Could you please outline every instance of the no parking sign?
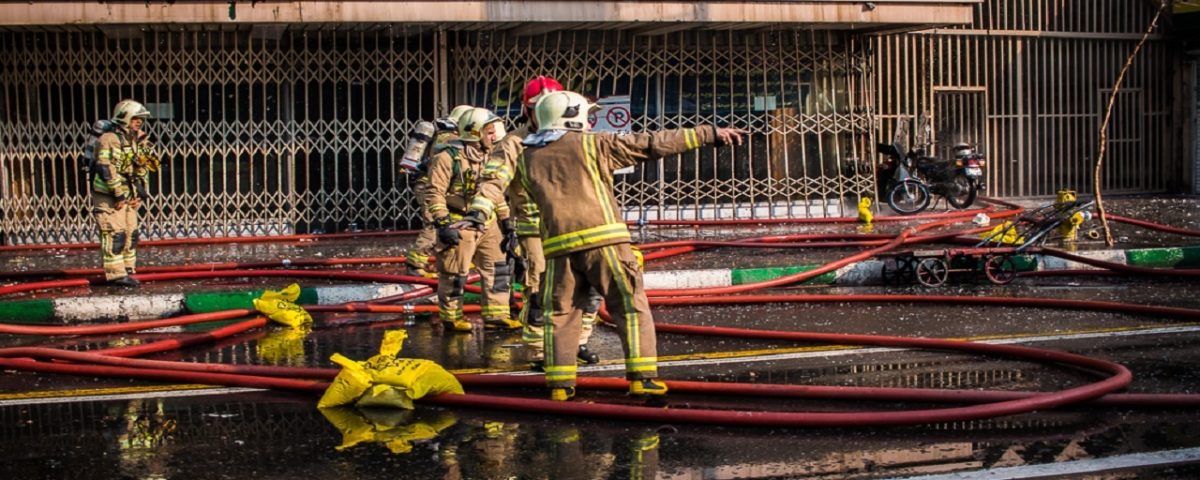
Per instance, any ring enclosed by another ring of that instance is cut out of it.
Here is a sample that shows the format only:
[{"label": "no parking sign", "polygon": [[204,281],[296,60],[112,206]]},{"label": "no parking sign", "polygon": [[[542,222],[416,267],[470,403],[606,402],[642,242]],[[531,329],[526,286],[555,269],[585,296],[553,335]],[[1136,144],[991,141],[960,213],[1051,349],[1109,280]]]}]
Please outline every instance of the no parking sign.
[{"label": "no parking sign", "polygon": [[[595,112],[589,115],[589,121],[593,131],[624,133],[630,132],[632,121],[630,106],[630,96],[626,95],[602,97],[596,103],[600,108]],[[617,174],[633,173],[633,166],[614,171]]]}]

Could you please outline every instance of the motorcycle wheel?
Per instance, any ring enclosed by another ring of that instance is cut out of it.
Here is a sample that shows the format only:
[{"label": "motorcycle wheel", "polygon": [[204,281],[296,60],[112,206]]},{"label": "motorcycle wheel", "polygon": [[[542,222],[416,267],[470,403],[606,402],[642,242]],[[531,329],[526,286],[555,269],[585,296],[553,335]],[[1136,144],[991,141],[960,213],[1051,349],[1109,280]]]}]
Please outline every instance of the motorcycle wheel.
[{"label": "motorcycle wheel", "polygon": [[915,214],[924,211],[929,205],[931,199],[929,189],[921,182],[915,180],[907,179],[897,184],[890,189],[887,196],[887,204],[895,211],[903,215]]},{"label": "motorcycle wheel", "polygon": [[978,188],[976,180],[959,173],[951,181],[950,185],[947,185],[946,199],[951,206],[958,209],[964,209],[970,207],[976,199]]}]

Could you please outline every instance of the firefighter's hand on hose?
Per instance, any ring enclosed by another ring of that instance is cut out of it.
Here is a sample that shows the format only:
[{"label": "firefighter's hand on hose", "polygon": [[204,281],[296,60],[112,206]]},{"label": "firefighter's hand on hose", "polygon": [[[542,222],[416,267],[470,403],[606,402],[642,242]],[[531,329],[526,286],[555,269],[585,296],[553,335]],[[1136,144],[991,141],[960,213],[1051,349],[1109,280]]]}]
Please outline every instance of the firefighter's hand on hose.
[{"label": "firefighter's hand on hose", "polygon": [[741,145],[743,142],[743,137],[748,136],[750,132],[747,130],[735,128],[717,128],[716,131],[717,140],[715,145],[719,146],[730,145]]},{"label": "firefighter's hand on hose", "polygon": [[444,216],[435,219],[434,223],[437,228],[437,238],[440,243],[450,246],[457,246],[461,240],[461,232],[452,225],[449,217]]},{"label": "firefighter's hand on hose", "polygon": [[507,218],[500,222],[501,231],[503,236],[500,246],[502,251],[508,254],[515,254],[519,242],[516,229],[516,223],[514,218]]},{"label": "firefighter's hand on hose", "polygon": [[477,231],[482,231],[486,228],[487,218],[483,212],[476,210],[472,210],[459,221],[449,226],[455,230],[470,229]]}]

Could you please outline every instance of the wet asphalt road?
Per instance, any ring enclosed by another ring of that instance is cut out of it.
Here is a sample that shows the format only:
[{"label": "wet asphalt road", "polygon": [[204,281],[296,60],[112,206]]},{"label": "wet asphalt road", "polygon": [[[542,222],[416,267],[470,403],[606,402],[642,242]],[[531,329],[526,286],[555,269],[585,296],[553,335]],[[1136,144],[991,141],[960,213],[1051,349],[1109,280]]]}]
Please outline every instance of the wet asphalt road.
[{"label": "wet asphalt road", "polygon": [[[1105,459],[1137,459],[1146,453],[1200,448],[1200,411],[1186,408],[1135,409],[1080,406],[983,420],[900,427],[756,428],[627,421],[425,406],[414,411],[338,409],[318,412],[315,394],[262,391],[226,392],[183,397],[191,387],[140,381],[8,373],[0,373],[0,478],[387,478],[392,479],[593,478],[899,478],[1010,467],[1029,469]],[[1104,312],[975,306],[837,303],[655,308],[656,322],[784,330],[1005,340],[1024,345],[1104,358],[1126,365],[1135,375],[1130,392],[1198,393],[1200,326],[1195,321]],[[667,379],[781,384],[1051,391],[1098,380],[1094,374],[1058,365],[940,351],[849,349],[820,344],[660,334],[660,374]],[[432,328],[424,316],[338,314],[318,316],[315,331],[300,337],[278,327],[151,358],[200,362],[330,367],[333,352],[362,360],[374,354],[388,329],[406,329],[410,335],[400,356],[434,359],[452,371],[524,374],[528,370],[517,332],[452,333]],[[775,293],[922,293],[1087,299],[1200,308],[1200,284],[1189,281],[1116,277],[1026,277],[1004,288],[966,281],[931,290],[918,287],[808,288],[781,289]],[[147,263],[189,263],[237,258],[259,260],[302,255],[398,256],[405,243],[371,242],[146,249]],[[797,411],[886,411],[938,407],[931,404],[804,399],[773,399],[675,394],[669,408],[762,409]],[[650,265],[651,269],[787,265],[838,256],[838,252],[737,252],[725,249]],[[0,336],[0,346],[43,345],[85,350],[177,337],[176,332],[57,338]],[[1071,478],[1198,478],[1199,464],[1139,466],[1113,473],[1066,475]],[[620,345],[613,329],[602,328],[590,343],[605,361],[580,375],[619,376]],[[1176,219],[1153,217],[1160,221],[1197,229],[1192,213],[1152,199],[1131,199],[1129,210],[1184,212]],[[1128,245],[1189,244],[1189,238],[1167,237],[1128,228],[1118,231]],[[26,256],[19,264],[61,269],[83,253],[68,251]],[[581,390],[578,402],[639,403],[621,394]],[[163,285],[164,290],[240,288],[246,284],[230,281]],[[542,398],[543,389],[478,390],[474,392]],[[686,229],[656,231],[659,237],[687,237]],[[748,231],[735,229],[706,235],[732,239]],[[0,260],[12,262],[13,254],[4,251]],[[109,295],[103,286],[87,292]]]}]

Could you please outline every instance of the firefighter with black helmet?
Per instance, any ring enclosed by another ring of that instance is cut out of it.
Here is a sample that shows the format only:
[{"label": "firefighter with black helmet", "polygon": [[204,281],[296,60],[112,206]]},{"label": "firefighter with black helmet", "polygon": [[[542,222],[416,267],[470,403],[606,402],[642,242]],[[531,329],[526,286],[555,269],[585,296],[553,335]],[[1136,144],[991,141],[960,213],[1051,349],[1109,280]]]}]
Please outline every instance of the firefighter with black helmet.
[{"label": "firefighter with black helmet", "polygon": [[111,120],[116,128],[102,134],[99,138],[90,170],[92,207],[99,230],[100,242],[105,278],[109,283],[135,288],[141,284],[133,275],[136,271],[136,247],[139,240],[139,209],[149,196],[147,188],[149,173],[158,169],[158,158],[152,151],[143,125],[152,115],[143,104],[127,98],[115,105]]}]

